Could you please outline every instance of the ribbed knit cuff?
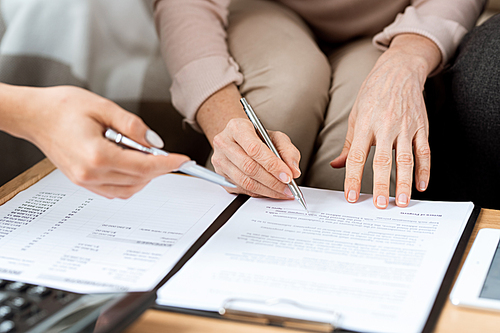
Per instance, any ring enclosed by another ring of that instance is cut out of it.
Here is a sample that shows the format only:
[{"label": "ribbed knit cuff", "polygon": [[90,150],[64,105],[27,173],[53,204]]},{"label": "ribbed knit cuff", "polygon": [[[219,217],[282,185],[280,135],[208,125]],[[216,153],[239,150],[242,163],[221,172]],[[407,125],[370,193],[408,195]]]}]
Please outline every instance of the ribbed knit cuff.
[{"label": "ribbed knit cuff", "polygon": [[240,84],[243,82],[243,76],[239,71],[239,67],[231,57],[227,58],[223,56],[211,56],[194,61],[185,66],[175,75],[171,88],[172,102],[175,108],[185,117],[184,121],[189,123],[195,130],[202,132],[196,121],[196,114],[199,108],[207,98],[219,90],[231,83]]},{"label": "ribbed knit cuff", "polygon": [[442,70],[454,54],[461,40],[467,32],[467,29],[458,23],[438,16],[420,15],[415,7],[410,6],[405,10],[404,14],[398,14],[394,22],[373,38],[374,45],[380,49],[386,50],[395,36],[400,34],[409,33],[418,34],[428,38],[436,44],[440,50],[442,55],[442,59],[440,65],[429,75],[431,76],[436,74]]}]

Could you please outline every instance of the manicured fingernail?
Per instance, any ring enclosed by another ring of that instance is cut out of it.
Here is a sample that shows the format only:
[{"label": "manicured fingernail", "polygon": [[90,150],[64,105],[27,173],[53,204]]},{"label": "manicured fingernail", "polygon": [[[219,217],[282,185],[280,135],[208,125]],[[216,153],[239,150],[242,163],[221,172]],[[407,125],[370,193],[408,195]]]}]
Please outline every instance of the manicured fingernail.
[{"label": "manicured fingernail", "polygon": [[386,197],[384,196],[378,196],[377,199],[377,206],[382,208],[386,207],[387,203]]},{"label": "manicured fingernail", "polygon": [[406,194],[403,193],[399,195],[398,199],[398,203],[402,205],[406,205],[408,202],[408,198]]},{"label": "manicured fingernail", "polygon": [[293,195],[291,191],[287,186],[285,190],[284,189],[284,194],[290,197],[293,197]]},{"label": "manicured fingernail", "polygon": [[287,184],[291,181],[290,176],[283,172],[279,175],[280,180]]},{"label": "manicured fingernail", "polygon": [[350,190],[348,194],[348,202],[352,202],[351,203],[356,201],[356,192],[354,190]]},{"label": "manicured fingernail", "polygon": [[426,188],[426,182],[424,181],[420,181],[419,186],[420,190],[425,190]]},{"label": "manicured fingernail", "polygon": [[148,129],[145,136],[146,141],[153,146],[157,148],[162,148],[164,145],[164,143],[160,136],[152,130]]}]

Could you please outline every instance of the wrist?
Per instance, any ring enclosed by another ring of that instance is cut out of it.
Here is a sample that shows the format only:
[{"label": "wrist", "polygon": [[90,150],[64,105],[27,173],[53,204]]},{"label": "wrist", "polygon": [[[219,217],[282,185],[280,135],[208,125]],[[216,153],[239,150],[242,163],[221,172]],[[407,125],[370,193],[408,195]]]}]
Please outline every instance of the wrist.
[{"label": "wrist", "polygon": [[426,37],[415,34],[400,34],[393,39],[387,52],[390,55],[400,57],[406,64],[406,65],[415,70],[423,77],[424,81],[430,73],[431,73],[439,66],[442,57],[440,49],[438,47],[433,41]]},{"label": "wrist", "polygon": [[7,132],[11,135],[25,139],[30,140],[31,136],[30,130],[32,126],[28,125],[33,122],[33,104],[36,99],[33,95],[38,88],[11,85],[0,83],[0,130]]},{"label": "wrist", "polygon": [[200,107],[196,115],[196,119],[211,145],[214,137],[225,129],[226,126],[229,121],[234,118],[247,118],[239,101],[242,98],[235,84],[230,84],[210,96]]}]

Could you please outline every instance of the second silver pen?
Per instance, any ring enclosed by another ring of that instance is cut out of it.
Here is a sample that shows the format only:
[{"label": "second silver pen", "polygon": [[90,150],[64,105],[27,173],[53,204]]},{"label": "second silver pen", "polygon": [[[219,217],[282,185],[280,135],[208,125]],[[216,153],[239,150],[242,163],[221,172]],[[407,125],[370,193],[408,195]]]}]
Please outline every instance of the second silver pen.
[{"label": "second silver pen", "polygon": [[[245,98],[241,98],[240,101],[247,116],[254,126],[257,132],[261,138],[270,149],[277,157],[281,159],[281,157],[279,153],[275,147],[265,128],[259,119],[250,105]],[[288,186],[293,195],[297,201],[299,201],[305,210],[308,211],[304,196],[297,185],[295,181],[292,179]]]}]

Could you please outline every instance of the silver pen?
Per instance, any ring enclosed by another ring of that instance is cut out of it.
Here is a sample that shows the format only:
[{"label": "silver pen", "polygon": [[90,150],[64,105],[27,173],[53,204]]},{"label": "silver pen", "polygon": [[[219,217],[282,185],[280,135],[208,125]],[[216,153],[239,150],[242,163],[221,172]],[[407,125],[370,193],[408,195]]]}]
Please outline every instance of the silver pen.
[{"label": "silver pen", "polygon": [[[236,188],[236,186],[220,175],[199,165],[196,164],[196,162],[191,160],[182,164],[178,170],[186,174],[200,178],[214,183],[223,186],[234,188]],[[105,137],[111,141],[136,150],[154,155],[162,155],[167,156],[170,154],[163,150],[153,147],[152,148],[146,147],[117,132],[112,129],[108,128],[105,133]]]},{"label": "silver pen", "polygon": [[[254,126],[259,136],[276,156],[281,159],[281,157],[278,152],[268,134],[267,131],[254,111],[250,105],[245,98],[241,98],[240,101],[246,114]],[[295,199],[303,206],[306,211],[308,211],[304,196],[294,180],[292,179],[288,186],[292,193]]]}]

